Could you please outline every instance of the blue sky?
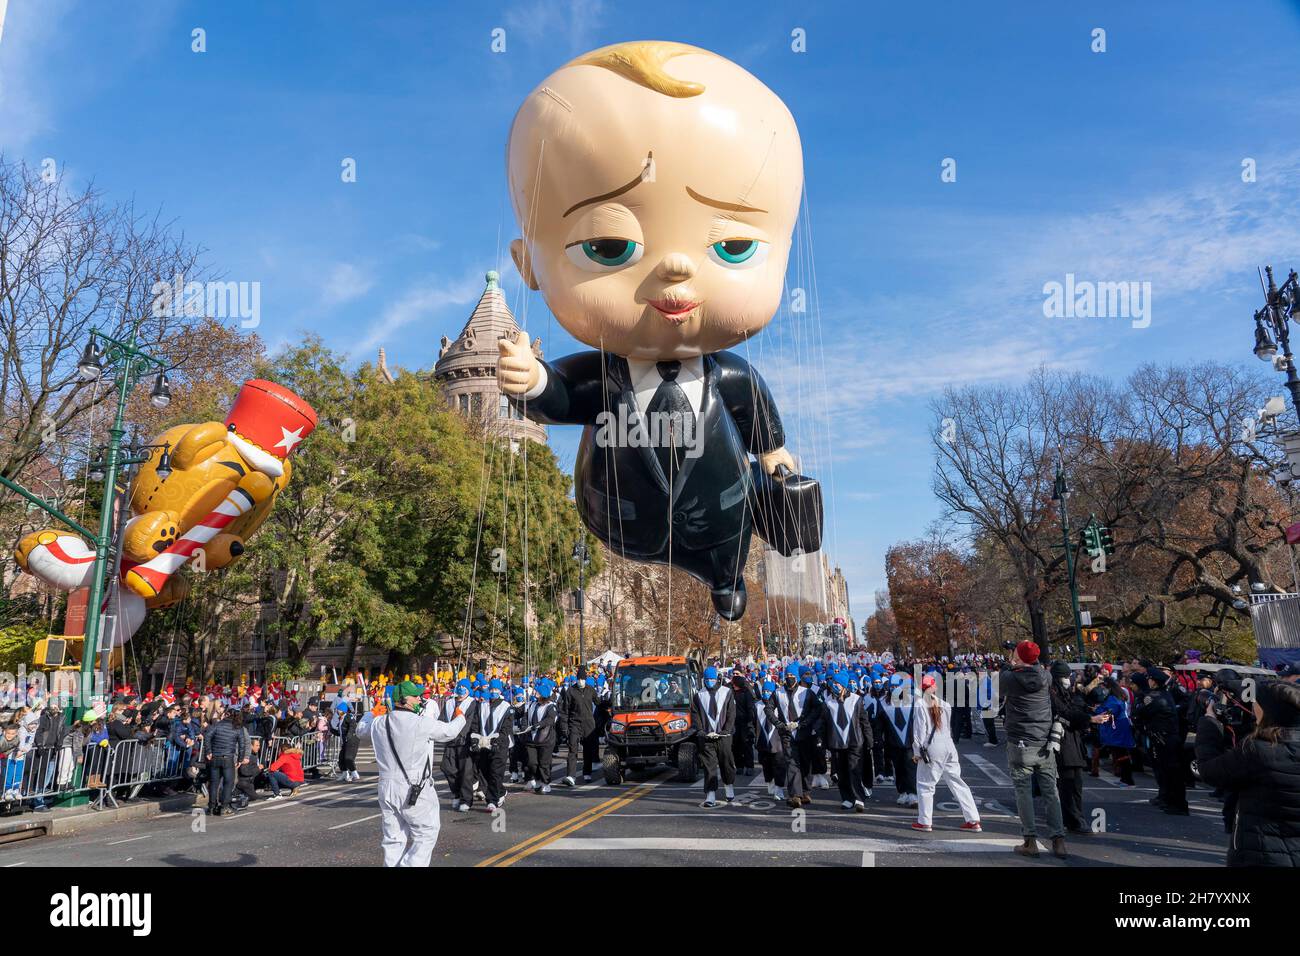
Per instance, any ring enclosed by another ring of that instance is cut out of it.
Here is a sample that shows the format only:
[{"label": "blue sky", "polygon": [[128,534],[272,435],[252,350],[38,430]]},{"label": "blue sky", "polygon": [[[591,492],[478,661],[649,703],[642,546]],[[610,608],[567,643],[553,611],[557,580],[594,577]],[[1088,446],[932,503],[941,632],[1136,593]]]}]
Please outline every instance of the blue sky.
[{"label": "blue sky", "polygon": [[[70,178],[174,219],[228,279],[261,282],[262,336],[274,347],[312,330],[359,361],[384,346],[393,365],[431,366],[440,336],[456,334],[481,290],[484,270],[499,268],[512,306],[553,357],[574,347],[535,294],[524,294],[504,249],[517,232],[506,195],[503,155],[508,124],[524,95],[571,56],[617,40],[656,38],[696,43],[735,60],[769,84],[790,106],[803,137],[808,208],[798,239],[813,253],[789,283],[816,287],[816,309],[800,318],[784,313],[750,346],[750,356],[778,390],[795,451],[827,487],[830,556],[845,569],[859,623],[884,583],[883,553],[893,541],[918,536],[940,512],[930,490],[929,399],[947,383],[1017,382],[1036,365],[1124,374],[1143,361],[1252,360],[1250,315],[1260,302],[1256,265],[1300,266],[1299,3],[1095,2],[1083,8],[1042,2],[889,4],[617,4],[600,0],[458,4],[88,2],[9,0],[0,42],[0,152],[36,163],[50,156]],[[1070,274],[1093,280],[1152,282],[1152,324],[1138,330],[1126,319],[1045,319],[1042,286]],[[578,430],[552,429],[552,446],[571,464]],[[357,160],[357,182],[340,181],[343,158]],[[206,30],[207,52],[191,53],[192,29]],[[940,181],[943,159],[957,160],[956,182]],[[793,29],[806,30],[807,52],[791,51]],[[490,51],[493,29],[505,29],[506,52]],[[1256,160],[1257,182],[1242,182],[1243,159]],[[1106,52],[1092,53],[1093,29],[1106,30]]]}]

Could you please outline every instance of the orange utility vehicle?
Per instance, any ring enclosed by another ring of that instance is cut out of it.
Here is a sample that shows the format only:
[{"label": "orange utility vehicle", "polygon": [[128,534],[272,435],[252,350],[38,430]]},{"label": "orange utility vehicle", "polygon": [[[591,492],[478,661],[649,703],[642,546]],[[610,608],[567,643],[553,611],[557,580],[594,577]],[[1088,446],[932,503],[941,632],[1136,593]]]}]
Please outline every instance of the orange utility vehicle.
[{"label": "orange utility vehicle", "polygon": [[661,764],[676,766],[678,781],[692,782],[696,779],[699,765],[695,729],[691,726],[690,711],[692,696],[700,685],[701,671],[697,662],[680,656],[652,656],[625,659],[619,662],[615,670],[611,692],[611,721],[606,732],[603,768],[605,783],[616,785],[622,782],[630,770]]}]

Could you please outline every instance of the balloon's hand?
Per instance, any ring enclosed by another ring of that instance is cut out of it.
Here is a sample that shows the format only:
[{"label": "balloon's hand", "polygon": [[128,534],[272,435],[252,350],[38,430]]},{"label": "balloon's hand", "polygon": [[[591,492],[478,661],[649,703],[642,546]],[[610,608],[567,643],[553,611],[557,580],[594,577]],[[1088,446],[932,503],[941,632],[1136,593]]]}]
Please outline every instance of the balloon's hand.
[{"label": "balloon's hand", "polygon": [[540,364],[533,352],[527,334],[521,330],[514,340],[504,337],[498,340],[499,356],[497,374],[498,384],[502,391],[510,395],[521,396],[537,385],[540,377]]},{"label": "balloon's hand", "polygon": [[783,465],[792,473],[797,470],[793,458],[785,448],[782,447],[758,456],[764,472],[769,475],[774,474],[779,465]]}]

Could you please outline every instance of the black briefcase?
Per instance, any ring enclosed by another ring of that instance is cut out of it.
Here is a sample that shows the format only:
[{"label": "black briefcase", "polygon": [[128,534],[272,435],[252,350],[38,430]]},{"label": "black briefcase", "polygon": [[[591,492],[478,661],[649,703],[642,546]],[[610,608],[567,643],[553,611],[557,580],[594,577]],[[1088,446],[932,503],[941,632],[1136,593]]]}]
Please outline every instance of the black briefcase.
[{"label": "black briefcase", "polygon": [[778,466],[776,475],[767,475],[758,462],[752,462],[753,481],[749,498],[756,533],[783,556],[789,557],[798,552],[806,554],[818,551],[821,547],[823,524],[823,504],[820,486],[816,479],[792,473],[784,466]]}]

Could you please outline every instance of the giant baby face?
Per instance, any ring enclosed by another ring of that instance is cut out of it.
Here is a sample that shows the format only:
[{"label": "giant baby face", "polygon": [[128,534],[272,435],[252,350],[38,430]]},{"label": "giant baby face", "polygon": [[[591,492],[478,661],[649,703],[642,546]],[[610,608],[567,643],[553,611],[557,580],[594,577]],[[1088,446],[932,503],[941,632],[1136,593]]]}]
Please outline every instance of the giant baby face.
[{"label": "giant baby face", "polygon": [[532,288],[540,288],[556,319],[579,341],[623,356],[648,360],[682,359],[730,347],[761,330],[777,311],[802,188],[802,154],[797,128],[785,104],[751,74],[721,57],[677,43],[623,44],[582,57],[551,75],[523,104],[512,126],[507,159],[512,200],[524,237],[511,245],[515,261]]}]

